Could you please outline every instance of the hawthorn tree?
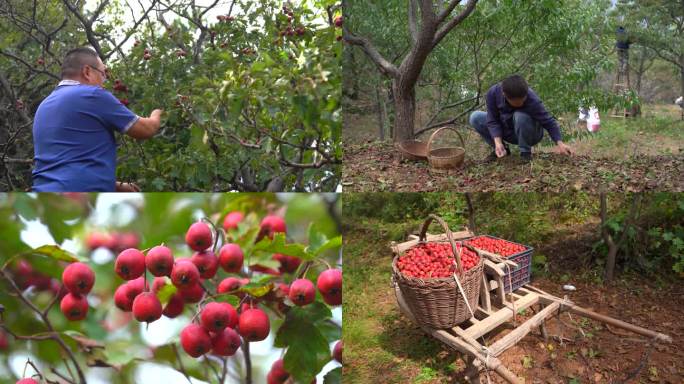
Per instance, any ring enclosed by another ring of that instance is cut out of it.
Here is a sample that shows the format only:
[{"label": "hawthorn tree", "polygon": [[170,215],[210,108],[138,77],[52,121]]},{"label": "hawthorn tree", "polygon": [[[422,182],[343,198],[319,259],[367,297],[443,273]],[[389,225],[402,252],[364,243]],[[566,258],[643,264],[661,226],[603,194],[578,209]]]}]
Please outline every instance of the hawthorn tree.
[{"label": "hawthorn tree", "polygon": [[[176,370],[190,382],[191,378],[213,383],[235,382],[310,383],[327,365],[324,383],[340,383],[342,367],[330,361],[341,361],[341,241],[339,225],[340,203],[336,195],[291,195],[281,199],[272,194],[211,195],[149,194],[112,203],[109,213],[94,208],[104,203],[97,194],[7,194],[0,197],[0,226],[5,239],[0,246],[0,371],[6,372],[8,384],[29,376],[43,383],[86,383],[97,367],[110,383],[132,383],[149,362]],[[57,244],[35,245],[37,235],[25,223],[31,220],[41,221]],[[24,359],[26,366],[18,371],[8,365],[17,358]],[[151,341],[151,333],[170,333],[170,337]]]},{"label": "hawthorn tree", "polygon": [[151,140],[140,142],[125,136],[119,138],[117,179],[139,183],[144,191],[165,190],[188,191],[333,191],[338,187],[341,164],[340,131],[340,81],[341,31],[333,21],[342,12],[336,0],[288,2],[269,0],[257,2],[241,0],[215,1],[205,6],[193,1],[150,0],[143,9],[135,0],[116,3],[102,1],[93,8],[86,8],[83,2],[26,2],[7,0],[0,3],[0,32],[0,114],[2,118],[2,164],[4,176],[3,190],[25,189],[29,186],[33,152],[31,133],[32,116],[39,104],[58,82],[62,57],[70,48],[85,45],[92,46],[108,67],[110,80],[105,86],[136,114],[145,115],[155,108],[165,109],[161,131]]},{"label": "hawthorn tree", "polygon": [[399,141],[413,138],[416,108],[416,101],[415,88],[424,65],[430,54],[451,31],[473,12],[478,0],[468,0],[464,7],[453,15],[454,11],[460,4],[461,0],[453,0],[437,5],[431,0],[409,0],[408,5],[408,22],[410,42],[410,47],[398,66],[394,64],[380,53],[368,38],[355,35],[346,25],[344,29],[344,40],[351,44],[359,46],[362,50],[375,64],[382,73],[392,79],[392,87],[396,118],[395,117],[394,140]]}]

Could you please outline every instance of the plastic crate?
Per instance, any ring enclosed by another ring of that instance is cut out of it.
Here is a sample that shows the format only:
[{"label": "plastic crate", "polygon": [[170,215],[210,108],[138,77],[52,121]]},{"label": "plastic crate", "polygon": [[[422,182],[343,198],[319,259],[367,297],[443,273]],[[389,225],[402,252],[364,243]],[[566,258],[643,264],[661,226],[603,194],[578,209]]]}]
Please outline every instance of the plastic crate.
[{"label": "plastic crate", "polygon": [[[506,293],[511,292],[530,282],[531,278],[532,259],[532,255],[534,248],[523,244],[517,243],[504,239],[489,235],[479,235],[465,240],[466,241],[470,240],[476,237],[484,237],[506,241],[516,244],[518,244],[526,248],[524,251],[509,256],[505,258],[516,263],[518,267],[510,269],[510,273],[507,269],[503,271],[507,273],[503,276],[504,286],[504,290]],[[510,283],[509,280],[509,274],[510,276]]]}]

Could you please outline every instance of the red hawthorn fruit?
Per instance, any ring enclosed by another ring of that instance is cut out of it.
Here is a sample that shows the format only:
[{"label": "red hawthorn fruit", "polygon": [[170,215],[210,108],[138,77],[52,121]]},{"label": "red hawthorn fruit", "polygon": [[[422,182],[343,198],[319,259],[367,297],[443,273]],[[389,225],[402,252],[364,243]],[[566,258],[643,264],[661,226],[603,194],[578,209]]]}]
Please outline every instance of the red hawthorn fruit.
[{"label": "red hawthorn fruit", "polygon": [[118,256],[115,262],[115,271],[120,277],[126,280],[131,280],[139,277],[145,272],[145,255],[137,249],[133,248],[129,248],[121,252]]},{"label": "red hawthorn fruit", "polygon": [[82,295],[89,293],[93,286],[95,281],[95,275],[92,270],[86,263],[76,262],[67,266],[64,270],[62,276],[62,280],[67,289],[72,293]]},{"label": "red hawthorn fruit", "polygon": [[247,342],[263,341],[267,337],[270,331],[270,322],[266,313],[260,309],[256,308],[246,310],[240,314],[238,328],[240,334]]},{"label": "red hawthorn fruit", "polygon": [[292,302],[299,306],[303,306],[312,303],[315,299],[315,291],[314,284],[310,280],[306,279],[297,279],[290,285],[289,292],[288,296]]},{"label": "red hawthorn fruit", "polygon": [[172,269],[171,278],[172,282],[175,286],[180,288],[191,287],[198,283],[200,278],[199,272],[197,268],[194,263],[188,259],[184,258],[176,260]]},{"label": "red hawthorn fruit", "polygon": [[[137,234],[132,232],[126,232],[124,233],[117,233],[115,236],[116,241],[118,244],[118,249],[122,250],[130,248],[137,248],[140,242],[140,240]],[[124,85],[124,91],[127,91],[127,89]]]},{"label": "red hawthorn fruit", "polygon": [[338,269],[328,269],[320,274],[317,280],[317,287],[323,297],[325,302],[330,305],[342,305],[342,271]]},{"label": "red hawthorn fruit", "polygon": [[3,350],[8,348],[8,342],[6,334],[3,330],[0,329],[0,350]]},{"label": "red hawthorn fruit", "polygon": [[151,274],[158,277],[163,276],[169,276],[173,267],[174,261],[171,249],[164,246],[155,246],[149,250],[145,258],[145,263],[147,268]]},{"label": "red hawthorn fruit", "polygon": [[151,55],[149,53],[145,53],[143,56],[143,59],[146,60],[146,61],[151,59]]},{"label": "red hawthorn fruit", "polygon": [[221,331],[227,327],[230,322],[230,318],[231,314],[227,307],[221,303],[215,302],[211,302],[204,306],[200,314],[200,323],[207,331],[216,333]]},{"label": "red hawthorn fruit", "polygon": [[31,378],[25,378],[16,382],[16,384],[39,384],[37,381]]},{"label": "red hawthorn fruit", "polygon": [[67,293],[63,298],[60,304],[60,308],[63,313],[68,320],[73,321],[78,321],[83,320],[86,316],[88,312],[88,304],[87,300],[85,296],[76,295],[71,293]]},{"label": "red hawthorn fruit", "polygon": [[239,245],[231,243],[229,243],[222,246],[219,253],[219,263],[223,269],[227,272],[232,273],[238,273],[242,268],[244,259],[244,255]]},{"label": "red hawthorn fruit", "polygon": [[121,98],[123,99],[119,99],[119,100],[124,106],[128,106],[130,103],[128,99],[126,98]]},{"label": "red hawthorn fruit", "polygon": [[196,358],[208,352],[212,348],[212,344],[210,336],[204,328],[197,324],[189,324],[180,332],[180,341],[183,348],[187,354],[195,358]]},{"label": "red hawthorn fruit", "polygon": [[499,239],[492,238],[485,236],[479,236],[468,240],[467,239],[466,243],[476,248],[503,256],[505,258],[515,255],[528,249],[523,245]]},{"label": "red hawthorn fruit", "polygon": [[205,222],[198,221],[191,225],[187,231],[185,239],[188,246],[195,251],[203,251],[209,248],[212,244],[212,233],[210,228]]},{"label": "red hawthorn fruit", "polygon": [[334,23],[337,28],[342,27],[344,19],[343,16],[338,16],[334,19]]},{"label": "red hawthorn fruit", "polygon": [[150,323],[158,320],[162,314],[162,307],[160,302],[154,293],[148,292],[143,292],[137,296],[133,302],[133,314],[137,321]]},{"label": "red hawthorn fruit", "polygon": [[89,234],[86,238],[86,247],[91,250],[94,250],[101,247],[105,247],[109,248],[112,243],[112,238],[109,234],[103,233],[94,232]]},{"label": "red hawthorn fruit", "polygon": [[257,264],[253,265],[252,264],[249,268],[253,271],[276,276],[280,276],[281,272],[272,268],[267,267]]},{"label": "red hawthorn fruit", "polygon": [[343,37],[342,35],[338,35],[337,37],[336,35],[336,40],[338,41],[342,41]]},{"label": "red hawthorn fruit", "polygon": [[343,362],[342,358],[343,350],[343,341],[341,340],[335,344],[333,351],[333,356],[335,360],[342,364]]},{"label": "red hawthorn fruit", "polygon": [[283,218],[275,215],[269,215],[263,218],[260,224],[260,229],[264,234],[270,238],[273,238],[274,233],[286,233],[286,224]]},{"label": "red hawthorn fruit", "polygon": [[267,376],[267,384],[285,384],[290,377],[290,374],[285,370],[284,365],[284,359],[277,359],[273,364]]},{"label": "red hawthorn fruit", "polygon": [[230,356],[234,355],[241,345],[241,340],[239,335],[234,329],[230,328],[225,328],[220,332],[216,333],[212,339],[212,353],[216,355],[225,356]]},{"label": "red hawthorn fruit", "polygon": [[177,291],[186,303],[197,303],[201,301],[204,296],[204,290],[199,283],[197,283],[189,287],[179,288]]},{"label": "red hawthorn fruit", "polygon": [[238,211],[232,211],[227,214],[223,222],[223,228],[227,231],[237,229],[239,223],[244,219],[244,215],[242,212]]},{"label": "red hawthorn fruit", "polygon": [[163,315],[169,318],[174,318],[178,316],[183,312],[184,306],[184,299],[180,293],[176,293],[172,295],[169,301],[164,308],[162,312]]},{"label": "red hawthorn fruit", "polygon": [[37,64],[41,66],[45,64],[43,63],[45,63],[43,58],[39,58],[37,61]]},{"label": "red hawthorn fruit", "polygon": [[132,309],[133,301],[135,297],[131,298],[129,294],[129,287],[128,283],[124,283],[118,287],[115,291],[114,296],[114,302],[117,307],[121,310],[125,312],[130,312]]},{"label": "red hawthorn fruit", "polygon": [[238,324],[239,316],[237,310],[229,303],[219,303],[224,306],[230,315],[229,318],[229,323],[228,321],[227,327],[231,328],[235,328]]},{"label": "red hawthorn fruit", "polygon": [[282,273],[291,273],[295,272],[300,265],[302,260],[299,258],[294,256],[290,256],[279,254],[275,254],[271,257],[275,260],[279,261],[281,265],[278,270]]},{"label": "red hawthorn fruit", "polygon": [[[235,277],[229,277],[222,280],[219,284],[217,291],[220,294],[226,293],[228,292],[235,291],[243,285],[240,279]],[[242,296],[245,294],[235,292],[235,295]]]},{"label": "red hawthorn fruit", "polygon": [[210,249],[205,251],[197,252],[192,255],[191,260],[194,263],[198,270],[201,278],[210,279],[214,277],[218,269],[219,264],[219,260]]}]

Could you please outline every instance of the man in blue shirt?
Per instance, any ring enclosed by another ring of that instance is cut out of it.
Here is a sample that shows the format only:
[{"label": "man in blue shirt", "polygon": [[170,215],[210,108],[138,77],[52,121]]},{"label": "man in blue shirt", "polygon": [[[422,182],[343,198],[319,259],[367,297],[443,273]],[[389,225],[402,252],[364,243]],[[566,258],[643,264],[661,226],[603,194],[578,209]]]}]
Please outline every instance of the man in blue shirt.
[{"label": "man in blue shirt", "polygon": [[510,154],[510,150],[504,142],[519,145],[521,159],[526,162],[532,160],[532,147],[542,140],[545,129],[556,144],[558,153],[570,155],[574,153],[573,149],[562,142],[560,128],[555,119],[549,114],[536,94],[528,86],[527,82],[520,75],[514,75],[505,79],[500,83],[493,86],[489,89],[486,95],[487,112],[477,111],[471,113],[469,123],[494,150],[485,160],[492,161]]},{"label": "man in blue shirt", "polygon": [[62,80],[54,91],[40,104],[35,115],[33,130],[34,150],[33,191],[42,192],[121,191],[135,191],[136,185],[116,182],[116,149],[115,132],[126,134],[137,139],[150,139],[159,129],[162,110],[155,109],[148,118],[138,116],[129,110],[114,96],[102,86],[106,78],[106,68],[96,52],[89,48],[77,48],[68,52],[62,64]]}]

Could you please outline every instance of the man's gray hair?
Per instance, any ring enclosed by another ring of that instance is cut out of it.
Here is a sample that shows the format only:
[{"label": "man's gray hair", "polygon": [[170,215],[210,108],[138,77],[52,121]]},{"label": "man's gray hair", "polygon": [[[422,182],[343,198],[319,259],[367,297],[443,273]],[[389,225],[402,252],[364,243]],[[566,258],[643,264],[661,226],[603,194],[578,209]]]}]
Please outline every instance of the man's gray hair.
[{"label": "man's gray hair", "polygon": [[80,74],[81,70],[84,65],[88,65],[94,68],[97,68],[97,62],[98,54],[92,48],[86,47],[80,47],[71,50],[67,53],[62,64],[62,68],[61,75],[62,79],[78,77]]}]

